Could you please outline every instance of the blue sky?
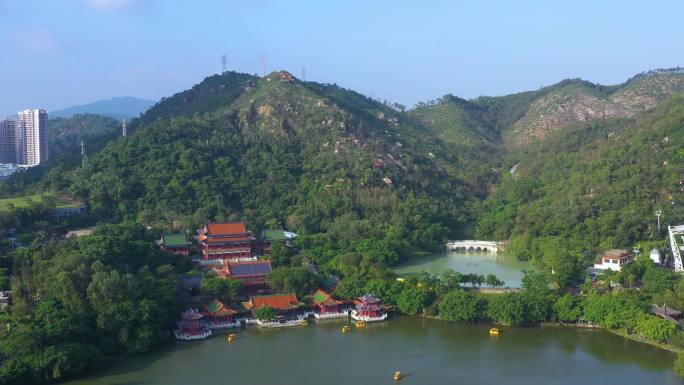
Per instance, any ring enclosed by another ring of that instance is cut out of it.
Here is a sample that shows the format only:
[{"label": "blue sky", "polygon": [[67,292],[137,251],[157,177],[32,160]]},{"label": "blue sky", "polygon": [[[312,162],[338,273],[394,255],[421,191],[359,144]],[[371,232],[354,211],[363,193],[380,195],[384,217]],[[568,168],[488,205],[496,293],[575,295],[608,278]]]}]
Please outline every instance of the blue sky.
[{"label": "blue sky", "polygon": [[230,69],[252,73],[260,72],[259,55],[266,54],[269,71],[286,68],[298,77],[306,66],[307,80],[333,82],[378,98],[409,105],[449,93],[468,98],[484,95],[498,95],[539,88],[567,78],[579,77],[604,84],[620,83],[636,73],[653,68],[684,66],[684,1],[368,1],[330,1],[96,0],[0,0],[0,113],[9,114],[23,108],[36,107],[55,109],[115,96],[133,96],[156,99],[186,89],[212,73],[220,72],[220,55],[227,54]]}]

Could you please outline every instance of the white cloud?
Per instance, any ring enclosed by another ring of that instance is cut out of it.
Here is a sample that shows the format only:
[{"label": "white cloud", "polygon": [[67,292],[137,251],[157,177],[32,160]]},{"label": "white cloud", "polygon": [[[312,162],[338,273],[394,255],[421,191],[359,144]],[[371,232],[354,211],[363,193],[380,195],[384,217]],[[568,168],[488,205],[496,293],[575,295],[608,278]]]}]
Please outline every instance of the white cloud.
[{"label": "white cloud", "polygon": [[59,50],[60,46],[55,36],[50,32],[38,26],[35,26],[13,31],[10,35],[12,40],[16,45],[20,49],[30,53],[41,54],[48,54],[53,53]]},{"label": "white cloud", "polygon": [[107,12],[112,12],[130,9],[140,2],[140,0],[84,0],[87,5],[96,10]]}]

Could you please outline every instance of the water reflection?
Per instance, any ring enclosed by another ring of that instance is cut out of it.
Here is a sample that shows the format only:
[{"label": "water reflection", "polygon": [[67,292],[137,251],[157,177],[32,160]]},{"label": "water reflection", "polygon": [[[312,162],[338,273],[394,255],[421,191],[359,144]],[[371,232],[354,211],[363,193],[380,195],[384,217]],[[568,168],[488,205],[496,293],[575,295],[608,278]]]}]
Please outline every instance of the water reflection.
[{"label": "water reflection", "polygon": [[520,287],[521,280],[523,276],[522,270],[531,268],[529,263],[518,261],[513,257],[503,252],[496,253],[478,252],[466,252],[446,251],[437,254],[411,260],[394,271],[399,274],[416,273],[424,270],[433,274],[437,274],[447,269],[452,269],[458,272],[464,273],[473,273],[485,275],[492,274],[503,280],[508,287]]},{"label": "water reflection", "polygon": [[670,370],[674,356],[669,353],[601,331],[551,327],[537,328],[503,328],[500,337],[489,337],[487,325],[466,325],[414,317],[396,317],[385,323],[375,324],[342,335],[340,328],[345,322],[326,322],[318,325],[265,332],[254,328],[240,331],[239,339],[229,345],[220,335],[207,341],[192,343],[179,343],[169,350],[127,360],[102,375],[68,383],[72,385],[175,385],[256,384],[303,385],[324,383],[333,385],[352,384],[394,384],[391,375],[396,369],[409,374],[401,383],[408,384],[464,383],[471,384],[556,384],[561,385],[618,383],[622,385],[637,384],[682,384]]}]

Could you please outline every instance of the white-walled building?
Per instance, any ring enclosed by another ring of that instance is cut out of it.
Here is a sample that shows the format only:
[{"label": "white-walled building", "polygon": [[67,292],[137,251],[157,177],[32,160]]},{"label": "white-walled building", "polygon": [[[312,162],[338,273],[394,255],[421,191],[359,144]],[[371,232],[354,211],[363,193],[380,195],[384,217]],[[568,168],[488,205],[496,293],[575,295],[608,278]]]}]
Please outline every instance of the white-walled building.
[{"label": "white-walled building", "polygon": [[48,115],[46,111],[41,109],[30,109],[18,112],[18,118],[16,130],[16,156],[18,164],[32,167],[48,160],[48,150],[47,133]]},{"label": "white-walled building", "polygon": [[627,250],[619,249],[614,249],[606,252],[600,259],[600,261],[594,264],[594,269],[603,270],[609,269],[615,271],[620,271],[622,267],[634,261],[634,255]]}]

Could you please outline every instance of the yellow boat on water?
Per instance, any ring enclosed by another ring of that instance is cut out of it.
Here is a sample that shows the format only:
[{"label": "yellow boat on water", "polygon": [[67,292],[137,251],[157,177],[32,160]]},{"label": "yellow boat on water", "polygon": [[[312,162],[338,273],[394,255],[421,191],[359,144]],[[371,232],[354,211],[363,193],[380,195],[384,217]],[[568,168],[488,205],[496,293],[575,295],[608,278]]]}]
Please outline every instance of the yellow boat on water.
[{"label": "yellow boat on water", "polygon": [[500,332],[498,328],[491,328],[489,331],[489,335],[492,336],[497,336],[501,333]]},{"label": "yellow boat on water", "polygon": [[238,336],[237,334],[229,334],[227,337],[227,341],[230,342],[232,342],[236,340]]},{"label": "yellow boat on water", "polygon": [[393,376],[394,380],[396,380],[397,381],[402,379],[403,377],[403,375],[401,371],[396,371]]},{"label": "yellow boat on water", "polygon": [[347,325],[346,325],[342,327],[341,332],[344,333],[349,333],[351,331],[351,327]]},{"label": "yellow boat on water", "polygon": [[362,328],[366,326],[366,322],[364,321],[357,321],[355,324],[356,327],[358,328]]}]

